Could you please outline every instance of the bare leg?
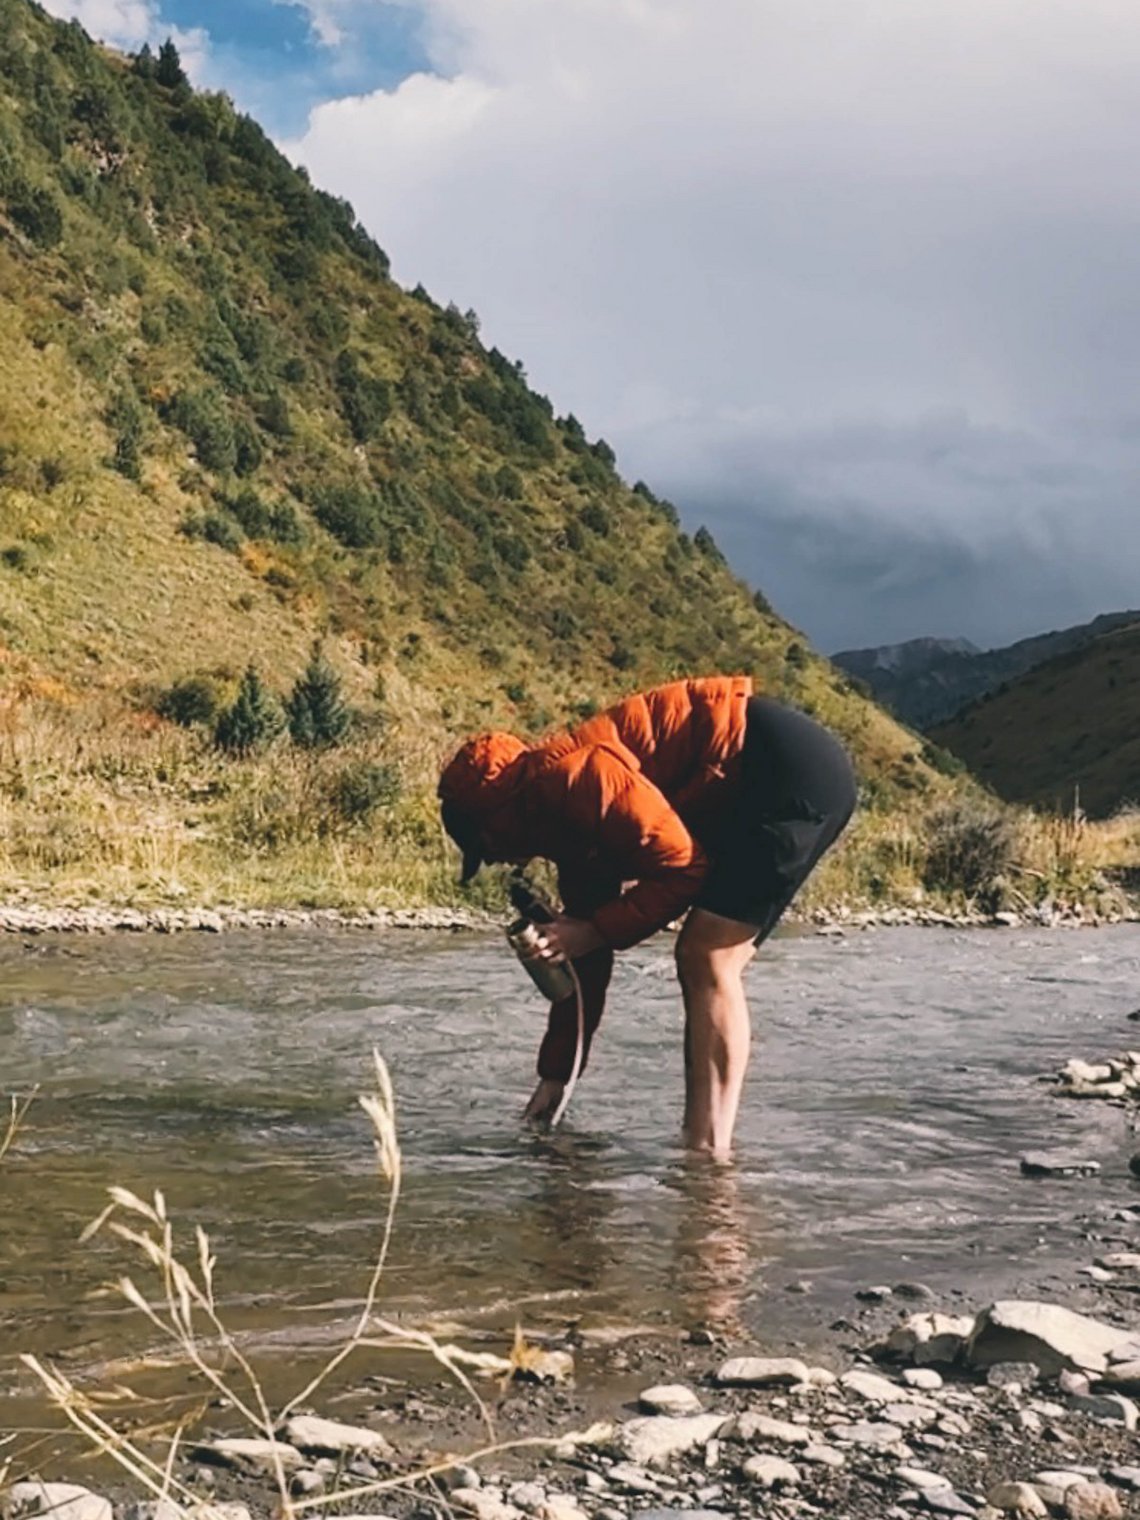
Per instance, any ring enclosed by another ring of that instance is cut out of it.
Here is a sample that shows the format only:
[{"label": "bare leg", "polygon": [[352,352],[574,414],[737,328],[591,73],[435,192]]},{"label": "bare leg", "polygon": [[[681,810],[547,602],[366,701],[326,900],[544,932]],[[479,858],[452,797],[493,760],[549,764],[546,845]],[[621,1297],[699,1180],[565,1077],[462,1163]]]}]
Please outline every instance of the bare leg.
[{"label": "bare leg", "polygon": [[730,1153],[737,1112],[750,1049],[750,1022],[742,981],[743,971],[755,954],[753,942],[757,927],[698,909],[691,910],[678,940],[676,956],[686,1015],[686,1090],[684,1134],[688,1147],[724,1158]]}]

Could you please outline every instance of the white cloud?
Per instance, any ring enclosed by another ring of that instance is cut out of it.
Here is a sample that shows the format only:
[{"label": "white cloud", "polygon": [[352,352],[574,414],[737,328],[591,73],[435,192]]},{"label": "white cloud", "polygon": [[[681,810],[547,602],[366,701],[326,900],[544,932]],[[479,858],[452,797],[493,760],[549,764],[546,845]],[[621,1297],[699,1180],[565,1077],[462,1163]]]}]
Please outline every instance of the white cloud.
[{"label": "white cloud", "polygon": [[[486,338],[525,361],[535,383],[617,445],[627,470],[684,495],[682,506],[712,519],[771,596],[825,639],[924,630],[931,555],[1011,572],[1001,607],[963,607],[962,632],[1026,633],[1040,606],[1025,566],[1041,565],[1060,619],[1094,610],[1119,592],[1120,551],[1106,540],[1122,528],[1135,564],[1140,531],[1123,512],[1140,460],[1133,419],[1140,415],[1140,320],[1133,264],[1140,186],[1131,161],[1140,133],[1140,10],[1124,0],[816,0],[424,0],[425,34],[436,74],[412,77],[395,90],[321,105],[290,152],[355,205],[403,278],[481,312]],[[821,555],[818,586],[803,575],[805,545],[855,514],[883,601],[837,625],[836,569]],[[1084,545],[1067,569],[1050,561],[1071,538]],[[908,543],[927,557],[908,594]]]}]

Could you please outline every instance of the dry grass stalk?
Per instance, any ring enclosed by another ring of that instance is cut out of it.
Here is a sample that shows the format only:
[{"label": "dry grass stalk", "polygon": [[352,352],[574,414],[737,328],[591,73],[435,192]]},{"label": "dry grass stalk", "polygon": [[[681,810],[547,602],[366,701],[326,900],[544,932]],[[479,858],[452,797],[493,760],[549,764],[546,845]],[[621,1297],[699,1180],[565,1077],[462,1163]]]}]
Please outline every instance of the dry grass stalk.
[{"label": "dry grass stalk", "polygon": [[[365,1348],[424,1350],[449,1371],[477,1405],[492,1442],[473,1457],[527,1445],[551,1444],[538,1438],[495,1445],[492,1417],[462,1366],[499,1371],[507,1364],[442,1344],[428,1333],[378,1317],[375,1308],[391,1242],[402,1177],[394,1094],[386,1063],[373,1051],[374,1090],[358,1100],[371,1125],[379,1175],[388,1189],[388,1205],[381,1239],[362,1309],[347,1340],[279,1412],[272,1411],[255,1369],[219,1314],[215,1293],[216,1260],[206,1233],[197,1227],[192,1265],[182,1260],[164,1195],[157,1189],[150,1202],[121,1186],[109,1188],[110,1203],[82,1234],[81,1243],[105,1229],[134,1249],[159,1282],[159,1293],[151,1300],[129,1275],[118,1280],[117,1290],[258,1435],[273,1443],[270,1453],[282,1517],[345,1499],[344,1490],[301,1502],[291,1497],[277,1437],[284,1419],[309,1400],[356,1349]],[[148,1433],[118,1430],[105,1412],[132,1391],[119,1389],[111,1395],[83,1391],[59,1369],[26,1354],[20,1360],[42,1383],[53,1403],[96,1452],[110,1458],[151,1495],[168,1501],[184,1514],[207,1514],[200,1498],[174,1475],[175,1460],[189,1419],[185,1416],[174,1429],[161,1461],[154,1458],[141,1446]],[[351,1491],[353,1498],[427,1480],[453,1463],[444,1463]]]},{"label": "dry grass stalk", "polygon": [[14,1143],[30,1108],[39,1093],[39,1083],[21,1098],[14,1094],[11,1096],[9,1117],[3,1134],[0,1138],[0,1163],[4,1160]]}]

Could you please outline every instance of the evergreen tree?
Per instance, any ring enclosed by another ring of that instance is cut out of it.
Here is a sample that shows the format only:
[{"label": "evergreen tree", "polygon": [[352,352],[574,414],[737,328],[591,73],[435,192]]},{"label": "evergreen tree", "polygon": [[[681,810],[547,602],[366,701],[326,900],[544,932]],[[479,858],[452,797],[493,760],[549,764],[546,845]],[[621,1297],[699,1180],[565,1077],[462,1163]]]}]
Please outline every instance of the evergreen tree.
[{"label": "evergreen tree", "polygon": [[154,80],[156,73],[156,62],[150,44],[146,42],[132,60],[132,68],[135,75],[146,80]]},{"label": "evergreen tree", "polygon": [[282,727],[282,717],[279,705],[262,681],[254,665],[250,664],[243,675],[237,696],[232,706],[224,710],[219,717],[214,730],[214,741],[218,747],[233,754],[246,755],[266,746]]},{"label": "evergreen tree", "polygon": [[296,745],[309,749],[334,746],[344,738],[351,721],[349,709],[343,700],[341,681],[324,656],[319,641],[313,645],[308,664],[294,686],[286,704],[290,734]]},{"label": "evergreen tree", "polygon": [[172,39],[168,37],[159,50],[155,76],[158,83],[166,88],[174,88],[187,84],[187,77],[182,67],[179,53]]}]

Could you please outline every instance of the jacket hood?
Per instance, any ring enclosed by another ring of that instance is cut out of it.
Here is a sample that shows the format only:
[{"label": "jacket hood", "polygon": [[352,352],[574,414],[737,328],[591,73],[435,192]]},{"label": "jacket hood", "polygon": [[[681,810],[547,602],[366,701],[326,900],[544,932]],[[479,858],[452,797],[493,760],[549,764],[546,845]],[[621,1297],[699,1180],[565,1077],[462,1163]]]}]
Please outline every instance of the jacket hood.
[{"label": "jacket hood", "polygon": [[504,732],[491,732],[467,740],[443,769],[438,786],[439,798],[472,817],[489,814],[501,807],[518,774],[516,763],[529,748],[518,736]]}]

